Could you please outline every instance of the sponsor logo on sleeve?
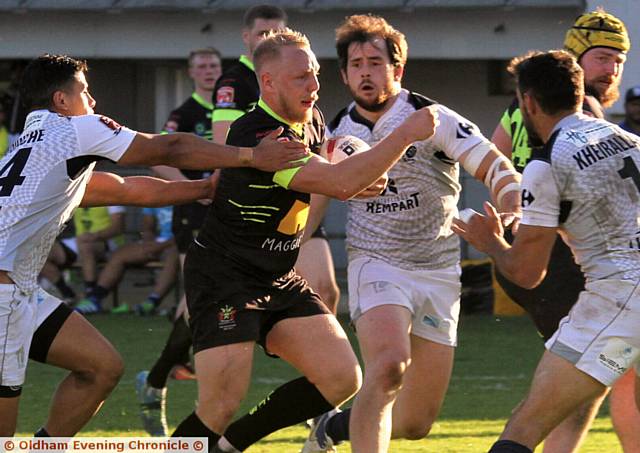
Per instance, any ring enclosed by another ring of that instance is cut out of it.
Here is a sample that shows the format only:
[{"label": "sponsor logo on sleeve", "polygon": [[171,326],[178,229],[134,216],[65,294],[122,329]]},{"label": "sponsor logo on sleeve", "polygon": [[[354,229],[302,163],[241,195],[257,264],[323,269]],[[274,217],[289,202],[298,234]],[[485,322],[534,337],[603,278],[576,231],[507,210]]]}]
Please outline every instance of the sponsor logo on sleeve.
[{"label": "sponsor logo on sleeve", "polygon": [[468,123],[458,123],[457,129],[456,132],[456,138],[459,139],[463,139],[467,138],[472,134],[473,130],[473,125]]},{"label": "sponsor logo on sleeve", "polygon": [[523,188],[522,193],[521,200],[523,208],[524,207],[526,207],[530,205],[535,201],[535,197],[534,196],[529,190]]},{"label": "sponsor logo on sleeve", "polygon": [[100,122],[101,122],[110,129],[114,131],[115,135],[119,133],[122,128],[122,126],[118,123],[112,119],[106,116],[100,116]]},{"label": "sponsor logo on sleeve", "polygon": [[236,106],[235,99],[235,91],[233,87],[227,86],[223,86],[225,87],[221,87],[217,90],[216,97],[216,107],[221,108],[232,108]]}]

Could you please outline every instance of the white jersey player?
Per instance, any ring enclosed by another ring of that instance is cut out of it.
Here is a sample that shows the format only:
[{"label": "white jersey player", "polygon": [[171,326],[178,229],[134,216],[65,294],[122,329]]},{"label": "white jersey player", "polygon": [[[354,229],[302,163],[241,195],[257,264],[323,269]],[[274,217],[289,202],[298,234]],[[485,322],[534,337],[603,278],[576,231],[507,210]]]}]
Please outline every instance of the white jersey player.
[{"label": "white jersey player", "polygon": [[[530,392],[514,412],[499,441],[491,449],[492,453],[530,453],[563,420],[579,406],[599,396],[635,364],[637,372],[640,358],[640,255],[639,251],[640,231],[640,143],[635,136],[604,120],[588,117],[578,112],[584,95],[582,70],[568,53],[561,51],[539,52],[515,59],[509,68],[517,77],[519,104],[529,136],[538,136],[545,144],[544,150],[532,155],[532,160],[525,169],[522,185],[523,219],[513,245],[509,246],[502,237],[502,229],[492,206],[484,206],[488,216],[475,215],[467,222],[456,221],[453,229],[479,249],[490,254],[503,274],[521,287],[534,288],[544,277],[557,231],[570,247],[587,280],[577,302],[545,345],[547,349],[537,369]],[[636,393],[640,386],[636,375]]]},{"label": "white jersey player", "polygon": [[[366,369],[363,385],[351,410],[319,419],[303,451],[327,451],[336,443],[349,438],[354,452],[379,452],[387,450],[390,437],[416,439],[426,436],[439,411],[449,382],[457,336],[460,291],[459,240],[451,230],[460,191],[459,164],[475,177],[485,183],[503,212],[513,214],[519,211],[519,177],[509,162],[498,152],[473,123],[444,106],[435,104],[440,123],[434,135],[426,140],[414,143],[388,172],[389,180],[385,192],[376,198],[350,200],[347,225],[349,304],[351,317],[356,327]],[[355,100],[328,125],[331,136],[353,135],[372,145],[383,139],[416,110],[435,102],[400,87],[407,54],[405,37],[379,16],[350,16],[337,31],[337,47],[342,76]]]},{"label": "white jersey player", "polygon": [[122,372],[122,362],[116,351],[86,320],[37,286],[37,278],[55,238],[78,205],[90,206],[116,204],[161,206],[187,202],[210,197],[215,189],[213,180],[170,182],[144,177],[120,178],[114,174],[92,172],[96,160],[107,159],[125,165],[167,164],[181,168],[210,169],[218,167],[248,165],[270,169],[290,167],[289,160],[306,154],[302,144],[276,144],[273,133],[266,144],[270,151],[226,147],[208,142],[189,134],[159,136],[137,133],[119,125],[109,118],[93,114],[95,100],[90,96],[85,76],[86,63],[65,56],[45,55],[32,61],[26,68],[22,89],[31,111],[23,133],[0,162],[0,411],[0,436],[11,436],[15,432],[19,397],[24,380],[27,360],[31,358],[68,369],[72,372],[59,386],[46,424],[39,433],[60,436],[73,436],[93,415],[116,384]]}]

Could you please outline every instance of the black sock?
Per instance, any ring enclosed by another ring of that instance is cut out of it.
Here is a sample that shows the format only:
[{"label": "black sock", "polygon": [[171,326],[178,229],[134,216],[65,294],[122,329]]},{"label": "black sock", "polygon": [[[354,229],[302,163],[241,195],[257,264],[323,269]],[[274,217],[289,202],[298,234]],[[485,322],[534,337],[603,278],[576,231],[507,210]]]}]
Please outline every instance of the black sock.
[{"label": "black sock", "polygon": [[75,298],[76,295],[72,288],[69,287],[65,280],[61,277],[55,284],[56,288],[60,291],[61,295],[65,298]]},{"label": "black sock", "polygon": [[301,377],[285,384],[276,389],[263,401],[246,415],[232,423],[224,433],[224,437],[237,449],[242,451],[265,436],[282,428],[291,426],[331,410],[335,407],[325,399],[316,387],[305,378]]},{"label": "black sock", "polygon": [[189,416],[180,423],[174,432],[170,437],[208,437],[209,452],[213,451],[221,435],[210,430],[199,418],[195,412],[192,412]]},{"label": "black sock", "polygon": [[533,453],[533,451],[527,447],[523,445],[513,441],[509,440],[500,440],[495,442],[491,449],[490,448],[489,453]]},{"label": "black sock", "polygon": [[41,427],[34,435],[33,437],[51,437],[44,427]]},{"label": "black sock", "polygon": [[164,388],[169,374],[173,366],[181,363],[185,356],[187,356],[192,343],[191,333],[183,315],[174,322],[174,325],[166,344],[160,356],[152,368],[147,378],[147,383],[154,388]]},{"label": "black sock", "polygon": [[349,440],[349,424],[351,408],[348,408],[334,415],[327,421],[325,430],[327,434],[336,444],[343,441]]},{"label": "black sock", "polygon": [[99,285],[95,285],[92,292],[89,298],[93,298],[96,302],[100,303],[109,293],[109,289]]},{"label": "black sock", "polygon": [[96,285],[96,281],[84,281],[85,293],[85,297],[89,297],[92,293]]}]

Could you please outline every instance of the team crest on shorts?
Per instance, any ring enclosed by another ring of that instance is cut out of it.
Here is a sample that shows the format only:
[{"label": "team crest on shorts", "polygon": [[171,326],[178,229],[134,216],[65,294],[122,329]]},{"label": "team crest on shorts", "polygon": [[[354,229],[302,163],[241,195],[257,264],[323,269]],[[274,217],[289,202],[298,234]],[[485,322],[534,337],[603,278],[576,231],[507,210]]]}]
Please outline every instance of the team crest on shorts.
[{"label": "team crest on shorts", "polygon": [[227,305],[227,306],[221,308],[218,314],[218,325],[219,329],[226,331],[235,328],[237,324],[235,318],[236,318],[237,310],[234,308]]}]

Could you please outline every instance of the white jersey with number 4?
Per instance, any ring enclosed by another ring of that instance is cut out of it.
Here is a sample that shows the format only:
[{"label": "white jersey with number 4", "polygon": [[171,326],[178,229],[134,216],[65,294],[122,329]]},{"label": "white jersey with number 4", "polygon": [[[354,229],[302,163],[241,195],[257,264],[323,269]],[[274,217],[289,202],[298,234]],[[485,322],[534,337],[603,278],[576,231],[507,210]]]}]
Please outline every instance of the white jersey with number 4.
[{"label": "white jersey with number 4", "polygon": [[[481,133],[477,126],[447,107],[436,104],[440,123],[434,135],[429,139],[411,144],[401,159],[388,171],[389,183],[384,193],[374,198],[349,200],[347,242],[350,260],[363,256],[371,256],[407,270],[441,269],[459,263],[459,238],[451,232],[452,219],[457,213],[457,205],[460,189],[458,160],[462,154],[478,146],[488,146],[489,142]],[[420,95],[403,89],[387,112],[374,124],[358,114],[354,103],[339,113],[329,126],[330,136],[352,135],[360,138],[372,146],[385,138],[415,111],[434,102]]]},{"label": "white jersey with number 4", "polygon": [[135,132],[119,125],[109,118],[97,115],[67,117],[45,110],[31,112],[26,120],[24,131],[0,163],[0,270],[8,271],[9,275],[21,291],[28,294],[37,289],[37,277],[44,264],[55,239],[82,199],[96,161],[106,159],[117,162],[127,149],[135,136]]},{"label": "white jersey with number 4", "polygon": [[575,114],[564,118],[556,126],[553,134],[544,149],[534,155],[524,171],[522,185],[523,215],[522,223],[528,225],[559,228],[560,234],[572,250],[588,281],[611,279],[638,280],[640,275],[640,141],[637,137],[606,121],[589,117],[582,114]]}]

